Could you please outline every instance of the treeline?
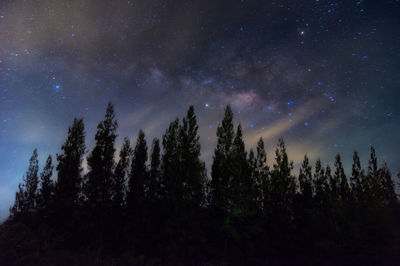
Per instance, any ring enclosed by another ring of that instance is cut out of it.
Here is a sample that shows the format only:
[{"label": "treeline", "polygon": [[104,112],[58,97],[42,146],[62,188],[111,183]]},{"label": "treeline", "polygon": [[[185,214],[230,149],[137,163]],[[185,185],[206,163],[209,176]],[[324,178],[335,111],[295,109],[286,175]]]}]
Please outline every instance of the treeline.
[{"label": "treeline", "polygon": [[[354,152],[351,176],[346,176],[340,155],[336,156],[333,168],[318,160],[313,168],[306,154],[297,177],[293,172],[293,162],[289,161],[284,141],[280,138],[275,153],[275,163],[269,168],[263,140],[259,140],[255,150],[246,151],[240,124],[235,130],[231,108],[227,106],[223,120],[217,129],[217,141],[211,169],[211,179],[207,178],[205,163],[200,158],[200,148],[197,119],[192,106],[181,121],[177,119],[170,124],[161,139],[154,139],[149,148],[143,131],[139,131],[137,141],[133,148],[128,138],[124,139],[117,162],[115,161],[117,130],[118,124],[115,117],[113,105],[109,103],[104,120],[98,124],[94,147],[87,157],[88,172],[83,174],[82,162],[86,153],[84,119],[75,119],[61,148],[62,152],[56,156],[57,165],[54,170],[53,159],[49,156],[40,175],[37,150],[33,151],[28,170],[16,194],[14,206],[10,210],[10,217],[0,226],[0,265],[75,265],[208,264],[258,264],[262,265],[289,264],[336,264],[340,263],[397,264],[400,251],[400,209],[394,181],[386,163],[379,167],[375,151],[372,146],[367,170],[362,168],[358,154]],[[57,178],[52,178],[55,169]]]}]

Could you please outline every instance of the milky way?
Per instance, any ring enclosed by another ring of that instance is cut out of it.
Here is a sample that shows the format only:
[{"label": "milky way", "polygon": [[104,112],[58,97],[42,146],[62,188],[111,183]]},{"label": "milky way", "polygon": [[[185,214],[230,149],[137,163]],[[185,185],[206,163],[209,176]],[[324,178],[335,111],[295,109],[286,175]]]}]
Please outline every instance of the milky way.
[{"label": "milky way", "polygon": [[59,152],[68,126],[76,116],[85,118],[88,151],[93,145],[93,138],[97,122],[102,119],[108,100],[114,103],[119,123],[119,145],[125,135],[135,141],[138,129],[144,129],[148,139],[161,136],[169,122],[184,115],[189,105],[194,105],[199,120],[203,159],[210,164],[216,139],[215,130],[222,117],[224,107],[229,103],[233,108],[236,122],[243,125],[247,148],[252,147],[261,135],[266,141],[270,164],[277,139],[283,136],[288,145],[290,158],[298,163],[306,152],[313,161],[320,157],[324,163],[332,163],[335,153],[341,153],[345,161],[346,171],[350,172],[352,152],[358,150],[365,165],[368,159],[369,145],[375,145],[380,161],[387,161],[393,173],[400,170],[400,103],[400,4],[399,0],[331,1],[324,0],[284,1],[207,0],[191,1],[119,1],[3,0],[0,4],[0,218],[5,216],[24,173],[32,150],[38,148],[42,165],[48,153],[54,155]]}]

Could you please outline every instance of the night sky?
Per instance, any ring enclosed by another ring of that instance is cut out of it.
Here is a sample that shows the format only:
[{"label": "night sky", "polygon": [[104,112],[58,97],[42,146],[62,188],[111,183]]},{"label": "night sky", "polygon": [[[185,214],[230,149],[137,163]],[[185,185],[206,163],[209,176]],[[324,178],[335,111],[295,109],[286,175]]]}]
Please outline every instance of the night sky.
[{"label": "night sky", "polygon": [[270,165],[277,140],[282,135],[287,143],[290,158],[298,165],[305,153],[314,161],[318,158],[332,166],[335,154],[341,153],[345,162],[346,172],[350,173],[352,152],[358,150],[365,167],[368,159],[370,145],[375,145],[380,162],[387,161],[392,172],[400,171],[400,0],[305,0],[247,1],[228,0],[169,1],[153,0],[110,1],[88,0],[65,1],[57,0],[1,0],[0,5],[0,217],[5,218],[14,199],[14,193],[26,170],[33,149],[38,148],[41,167],[49,153],[55,155],[60,149],[73,118],[83,116],[86,126],[88,151],[93,147],[96,125],[103,117],[108,100],[114,103],[119,123],[118,148],[126,135],[135,141],[139,129],[144,129],[148,143],[154,137],[161,137],[170,121],[183,116],[190,105],[194,105],[199,121],[203,158],[210,167],[216,139],[215,133],[227,103],[232,106],[236,122],[243,126],[247,148],[253,147],[261,135],[266,142]]}]

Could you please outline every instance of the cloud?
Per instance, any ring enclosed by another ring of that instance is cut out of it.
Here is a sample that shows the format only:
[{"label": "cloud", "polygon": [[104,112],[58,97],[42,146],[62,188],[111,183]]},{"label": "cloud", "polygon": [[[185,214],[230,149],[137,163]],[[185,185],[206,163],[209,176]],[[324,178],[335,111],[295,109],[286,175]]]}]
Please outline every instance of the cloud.
[{"label": "cloud", "polygon": [[246,138],[248,145],[254,146],[261,137],[266,141],[273,139],[278,138],[284,135],[288,131],[293,128],[305,122],[309,118],[319,111],[323,103],[317,98],[309,101],[302,105],[293,112],[293,116],[290,118],[284,118],[271,123],[258,130],[249,133]]}]

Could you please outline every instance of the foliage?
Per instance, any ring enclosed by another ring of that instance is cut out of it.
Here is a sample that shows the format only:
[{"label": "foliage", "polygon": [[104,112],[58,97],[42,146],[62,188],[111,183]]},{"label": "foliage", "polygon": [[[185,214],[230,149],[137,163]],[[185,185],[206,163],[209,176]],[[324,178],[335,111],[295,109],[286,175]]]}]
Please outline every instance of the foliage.
[{"label": "foliage", "polygon": [[340,155],[335,158],[333,174],[329,165],[323,167],[319,158],[313,167],[306,154],[301,165],[299,175],[295,176],[283,139],[279,139],[272,168],[268,167],[264,141],[260,138],[255,149],[246,150],[241,124],[234,128],[232,109],[227,105],[223,119],[217,130],[217,141],[211,169],[211,180],[207,179],[205,163],[201,159],[199,128],[193,106],[189,108],[185,118],[172,121],[161,140],[154,139],[149,154],[144,132],[140,129],[134,150],[128,138],[124,139],[116,165],[114,159],[117,124],[112,103],[107,106],[105,118],[98,126],[93,150],[87,155],[88,173],[82,178],[82,163],[85,152],[85,136],[83,119],[75,119],[61,148],[62,153],[57,155],[57,177],[54,181],[52,156],[48,157],[39,178],[38,152],[34,149],[25,178],[20,185],[9,217],[0,227],[0,265],[90,265],[231,264],[397,264],[400,252],[400,231],[398,226],[400,207],[393,177],[385,162],[379,168],[375,149],[372,147],[367,171],[363,169],[358,154],[354,151],[351,176],[347,178]]}]

